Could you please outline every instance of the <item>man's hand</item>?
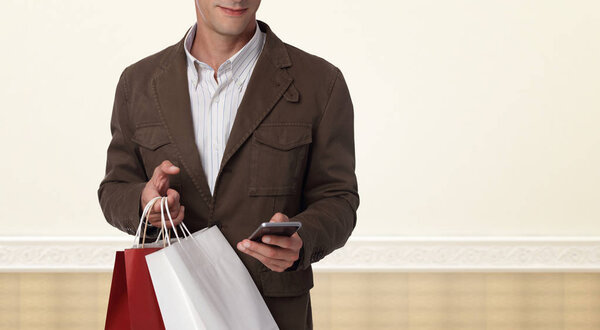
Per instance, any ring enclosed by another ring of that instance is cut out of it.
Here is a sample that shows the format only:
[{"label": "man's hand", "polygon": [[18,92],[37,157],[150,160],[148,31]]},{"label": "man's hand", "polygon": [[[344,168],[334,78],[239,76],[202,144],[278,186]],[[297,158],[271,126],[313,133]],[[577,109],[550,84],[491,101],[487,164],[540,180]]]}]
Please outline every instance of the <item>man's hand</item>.
[{"label": "man's hand", "polygon": [[[180,194],[175,190],[169,188],[169,175],[173,175],[179,173],[180,169],[167,160],[166,160],[156,167],[151,178],[146,184],[141,195],[141,205],[143,209],[152,198],[166,195],[170,213],[175,226],[179,224],[184,218],[184,206],[180,205]],[[156,227],[161,227],[160,205],[160,200],[157,200],[154,204],[149,217],[150,224]],[[166,225],[167,229],[172,227],[167,215],[165,215]]]},{"label": "man's hand", "polygon": [[[237,248],[241,251],[257,259],[270,269],[277,272],[282,272],[291,266],[299,257],[299,252],[303,244],[301,237],[296,233],[289,237],[276,235],[263,235],[262,240],[265,244],[245,239],[237,243]],[[281,213],[277,213],[271,218],[270,222],[288,222],[289,218],[285,215]]]}]

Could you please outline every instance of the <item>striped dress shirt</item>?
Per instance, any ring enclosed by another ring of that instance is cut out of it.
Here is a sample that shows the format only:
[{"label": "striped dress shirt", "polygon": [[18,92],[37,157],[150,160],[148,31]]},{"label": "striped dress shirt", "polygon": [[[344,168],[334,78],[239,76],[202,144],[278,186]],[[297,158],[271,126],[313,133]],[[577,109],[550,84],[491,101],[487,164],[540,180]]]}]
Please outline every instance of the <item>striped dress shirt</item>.
[{"label": "striped dress shirt", "polygon": [[191,55],[191,49],[195,38],[197,23],[192,26],[187,33],[184,45],[187,58],[187,74],[195,139],[210,190],[212,195],[226,144],[238,109],[255,65],[264,45],[266,33],[261,32],[256,21],[256,30],[250,41],[221,65],[217,71],[218,84],[214,77],[214,70],[207,64],[198,60]]}]

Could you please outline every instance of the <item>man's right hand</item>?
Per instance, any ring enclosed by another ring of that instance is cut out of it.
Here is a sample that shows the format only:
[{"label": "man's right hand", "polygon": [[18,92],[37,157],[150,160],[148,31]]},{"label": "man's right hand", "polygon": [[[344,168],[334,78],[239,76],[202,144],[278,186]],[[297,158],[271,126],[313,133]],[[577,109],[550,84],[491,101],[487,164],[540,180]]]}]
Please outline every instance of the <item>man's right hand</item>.
[{"label": "man's right hand", "polygon": [[[183,220],[185,207],[180,204],[180,194],[175,190],[169,188],[169,175],[174,175],[179,173],[180,169],[167,160],[166,160],[156,167],[151,178],[146,184],[141,195],[141,206],[143,210],[147,203],[155,197],[166,196],[168,201],[169,209],[174,225],[176,226]],[[156,227],[161,227],[160,204],[160,200],[157,200],[154,204],[149,217],[148,217],[150,224]],[[165,213],[166,227],[171,229],[171,224],[166,214]]]}]

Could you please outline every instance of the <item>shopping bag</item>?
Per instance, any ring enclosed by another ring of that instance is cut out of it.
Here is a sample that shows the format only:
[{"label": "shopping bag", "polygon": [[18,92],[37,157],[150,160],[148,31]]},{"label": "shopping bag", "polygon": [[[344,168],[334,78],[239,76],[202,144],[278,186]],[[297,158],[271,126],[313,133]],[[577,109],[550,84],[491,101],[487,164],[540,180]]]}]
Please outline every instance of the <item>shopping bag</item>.
[{"label": "shopping bag", "polygon": [[[116,254],[106,319],[105,324],[105,329],[117,330],[126,329],[142,329],[157,330],[164,329],[164,326],[144,256],[160,249],[160,247],[148,247],[145,243],[145,227],[141,247],[139,243],[139,236],[144,217],[147,223],[151,208],[159,198],[159,196],[146,205],[135,236],[134,247],[123,251],[117,251]],[[154,242],[155,246],[161,242]]]},{"label": "shopping bag", "polygon": [[130,329],[130,324],[127,289],[126,281],[124,255],[124,251],[117,251],[116,253],[109,299],[106,321],[105,325],[105,329]]},{"label": "shopping bag", "polygon": [[[215,329],[279,329],[265,302],[244,265],[217,226],[212,226],[191,234],[187,228],[183,227],[184,238],[177,237],[171,245],[168,240],[168,246],[146,256],[146,260],[166,329],[182,330]],[[168,218],[172,221],[165,199],[165,207]],[[161,213],[161,222],[165,222]]]}]

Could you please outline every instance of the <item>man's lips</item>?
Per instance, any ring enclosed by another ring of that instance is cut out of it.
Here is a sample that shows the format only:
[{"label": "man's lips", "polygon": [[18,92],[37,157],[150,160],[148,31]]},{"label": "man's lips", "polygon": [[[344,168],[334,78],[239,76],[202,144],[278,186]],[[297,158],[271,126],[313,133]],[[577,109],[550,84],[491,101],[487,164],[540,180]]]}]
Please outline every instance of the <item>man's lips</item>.
[{"label": "man's lips", "polygon": [[239,16],[243,14],[244,14],[247,9],[239,9],[239,10],[222,7],[219,6],[219,8],[227,14],[233,16]]}]

